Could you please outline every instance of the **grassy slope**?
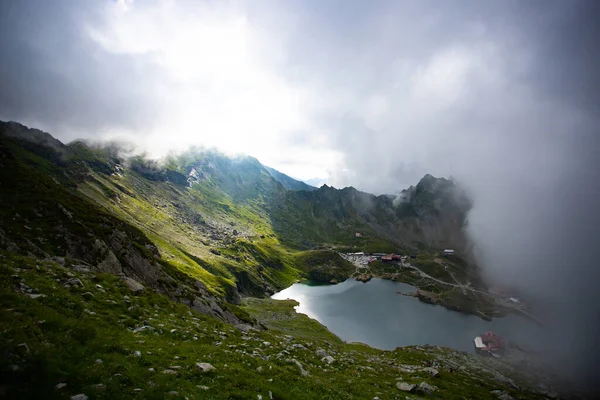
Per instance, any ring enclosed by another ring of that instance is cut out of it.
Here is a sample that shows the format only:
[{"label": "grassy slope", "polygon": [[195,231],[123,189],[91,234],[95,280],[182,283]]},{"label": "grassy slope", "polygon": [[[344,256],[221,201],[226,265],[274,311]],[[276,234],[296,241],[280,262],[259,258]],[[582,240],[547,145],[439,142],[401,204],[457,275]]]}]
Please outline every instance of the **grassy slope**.
[{"label": "grassy slope", "polygon": [[[245,309],[274,329],[244,337],[238,331],[209,317],[191,313],[187,307],[171,302],[164,296],[148,291],[134,297],[115,276],[99,274],[79,274],[53,263],[2,252],[0,259],[0,295],[2,300],[0,342],[2,386],[18,398],[59,397],[84,392],[93,398],[161,398],[174,389],[183,398],[255,398],[260,392],[265,398],[270,390],[278,398],[363,398],[375,395],[390,397],[397,395],[395,377],[417,383],[428,378],[422,373],[404,374],[397,367],[398,363],[421,364],[426,360],[464,357],[447,350],[435,349],[432,355],[420,349],[405,349],[394,352],[382,352],[359,345],[345,345],[316,323],[293,313],[290,303],[279,303],[268,300],[250,300]],[[140,251],[152,241],[162,253],[162,265],[168,269],[174,267],[188,275],[206,282],[214,293],[225,295],[235,280],[247,279],[251,290],[265,284],[282,287],[324,265],[334,266],[342,271],[351,268],[333,252],[297,253],[282,247],[263,212],[264,200],[261,190],[233,191],[231,195],[210,183],[190,189],[169,182],[149,181],[130,171],[118,177],[90,171],[80,164],[88,155],[69,160],[67,177],[61,164],[13,145],[10,150],[20,161],[3,170],[2,181],[10,191],[2,192],[2,228],[15,237],[34,242],[44,251],[55,254],[64,246],[60,235],[49,234],[56,225],[66,225],[74,233],[83,225],[82,238],[91,229],[99,238],[121,228],[136,238]],[[490,397],[489,390],[499,387],[473,378],[471,374],[454,374],[434,383],[444,391],[433,397],[450,398],[472,395],[478,398]],[[338,361],[328,368],[314,353],[316,346],[326,348]],[[196,361],[212,362],[218,369],[202,375],[193,367]],[[290,357],[297,359],[311,374],[303,378]],[[213,240],[204,227],[211,224],[218,227],[219,238]],[[78,182],[79,192],[102,206],[109,214],[73,192]],[[17,290],[27,288],[46,296],[34,299]],[[56,204],[61,204],[77,216],[73,223]],[[149,324],[155,329],[133,334],[132,328]],[[174,376],[160,373],[173,365],[181,367]],[[63,286],[71,278],[80,278],[82,285]],[[52,388],[58,382],[67,382],[67,388],[57,392]],[[231,306],[231,310],[244,319],[247,315],[244,310]],[[302,343],[309,350],[293,349],[289,343]],[[235,236],[233,228],[250,233]],[[205,385],[210,388],[205,392],[197,385]],[[286,338],[283,334],[294,334],[297,338]]]},{"label": "grassy slope", "polygon": [[[117,168],[119,162],[118,149],[113,146],[91,147],[78,141],[65,147],[68,157],[49,153],[45,148],[30,148],[22,142],[11,147],[20,157],[34,163],[39,171],[64,179],[63,171],[76,172],[75,181],[66,179],[68,186],[76,183],[80,192],[116,216],[140,229],[156,245],[163,256],[185,273],[205,283],[213,293],[222,295],[235,284],[248,294],[258,295],[285,287],[309,271],[295,263],[302,258],[290,256],[291,249],[332,248],[343,251],[392,252],[406,252],[403,247],[372,227],[368,220],[376,220],[378,224],[388,224],[398,216],[390,214],[389,199],[379,198],[348,188],[340,191],[325,187],[312,192],[285,191],[254,158],[240,158],[230,159],[216,153],[192,151],[166,161],[166,171],[154,163],[135,156],[126,168]],[[198,174],[191,188],[185,186],[188,173],[195,170]],[[356,231],[363,233],[361,238],[353,237]],[[27,147],[30,151],[23,151],[20,147]],[[219,236],[213,241],[215,230]]]},{"label": "grassy slope", "polygon": [[295,266],[305,272],[307,278],[314,281],[329,282],[340,282],[352,275],[356,268],[349,262],[341,258],[339,254],[330,250],[319,250],[315,251],[310,251],[300,252],[294,255]]},{"label": "grassy slope", "polygon": [[[83,392],[93,399],[140,398],[256,399],[259,394],[268,399],[270,391],[275,399],[337,399],[392,398],[401,394],[395,386],[398,376],[407,382],[427,381],[441,389],[427,398],[494,398],[490,391],[494,389],[507,389],[478,369],[447,373],[442,367],[441,377],[433,379],[422,372],[407,373],[399,369],[409,365],[422,366],[427,360],[447,364],[458,362],[471,369],[467,356],[449,350],[435,349],[434,354],[415,347],[382,352],[362,345],[343,343],[315,321],[294,312],[292,302],[250,299],[245,309],[273,329],[246,334],[206,316],[190,312],[188,308],[148,291],[133,295],[117,277],[104,274],[78,273],[54,263],[2,253],[0,267],[0,296],[3,306],[0,310],[0,324],[4,327],[0,332],[0,382],[9,398],[63,398]],[[324,364],[314,352],[320,347],[337,360],[331,365]],[[196,362],[209,362],[217,369],[203,374],[195,366]],[[292,358],[297,360],[310,375],[302,376]],[[135,334],[134,329],[142,326],[151,326]],[[67,383],[66,388],[56,389],[57,383]],[[520,398],[529,397],[528,392],[520,392]],[[173,375],[163,374],[168,369],[175,371]],[[34,299],[29,294],[45,295]],[[299,344],[305,348],[292,348]]]},{"label": "grassy slope", "polygon": [[[285,262],[282,268],[269,269],[269,265],[280,265],[283,250],[273,235],[260,212],[260,207],[237,202],[217,187],[210,185],[195,185],[192,189],[167,182],[148,181],[130,170],[120,176],[94,175],[96,179],[80,186],[80,191],[119,217],[133,223],[149,235],[162,253],[167,254],[171,261],[183,271],[201,280],[214,290],[218,291],[224,280],[234,282],[241,276],[247,276],[255,285],[249,289],[257,295],[264,283],[275,288],[282,288],[292,283],[299,274]],[[98,187],[97,181],[118,194],[118,200],[110,200]],[[223,237],[217,241],[209,239],[213,230]],[[234,235],[234,230],[244,234]],[[267,270],[259,270],[262,264]]]}]

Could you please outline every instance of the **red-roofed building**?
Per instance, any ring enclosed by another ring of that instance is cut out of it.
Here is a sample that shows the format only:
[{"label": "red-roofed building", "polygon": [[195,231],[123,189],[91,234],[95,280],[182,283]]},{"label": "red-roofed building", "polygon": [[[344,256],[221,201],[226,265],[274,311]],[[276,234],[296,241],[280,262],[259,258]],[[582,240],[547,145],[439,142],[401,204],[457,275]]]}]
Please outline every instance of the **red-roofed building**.
[{"label": "red-roofed building", "polygon": [[480,336],[475,338],[474,342],[477,354],[496,355],[502,352],[505,348],[505,343],[504,339],[493,332],[489,331],[484,333]]}]

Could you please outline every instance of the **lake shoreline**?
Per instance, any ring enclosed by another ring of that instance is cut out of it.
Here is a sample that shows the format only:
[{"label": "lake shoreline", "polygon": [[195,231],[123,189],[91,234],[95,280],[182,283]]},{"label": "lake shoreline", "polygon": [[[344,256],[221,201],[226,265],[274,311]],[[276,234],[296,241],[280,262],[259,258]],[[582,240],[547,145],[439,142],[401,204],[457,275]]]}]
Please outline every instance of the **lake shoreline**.
[{"label": "lake shoreline", "polygon": [[540,328],[527,319],[519,315],[507,315],[503,318],[497,318],[492,321],[484,319],[479,316],[462,312],[455,312],[447,307],[431,307],[437,305],[426,301],[414,301],[406,297],[416,297],[417,288],[408,284],[387,279],[373,278],[367,285],[350,278],[337,284],[310,286],[300,282],[271,296],[275,300],[294,301],[294,312],[317,321],[331,333],[347,343],[358,342],[377,349],[392,350],[398,347],[428,344],[447,347],[473,354],[473,338],[488,330],[496,331],[501,335],[520,343],[522,338],[526,338],[524,344],[529,347],[541,333]]}]

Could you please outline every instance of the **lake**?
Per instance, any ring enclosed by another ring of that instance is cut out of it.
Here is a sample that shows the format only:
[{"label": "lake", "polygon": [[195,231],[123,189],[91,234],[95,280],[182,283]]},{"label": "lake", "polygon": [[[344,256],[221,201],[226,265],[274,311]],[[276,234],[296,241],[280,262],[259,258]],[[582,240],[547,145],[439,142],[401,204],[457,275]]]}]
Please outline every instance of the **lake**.
[{"label": "lake", "polygon": [[543,329],[534,323],[522,317],[514,315],[487,321],[475,316],[461,313],[438,306],[424,303],[415,298],[401,295],[396,292],[414,292],[416,288],[407,284],[380,279],[373,279],[366,283],[359,282],[353,279],[349,279],[342,283],[334,285],[312,285],[305,283],[298,283],[273,295],[273,299],[293,299],[299,302],[297,312],[305,314],[321,323],[343,340],[349,342],[361,342],[380,349],[393,349],[399,346],[430,344],[444,346],[473,353],[473,338],[486,331],[492,330],[507,339],[527,348],[539,350],[540,335],[544,334]]}]

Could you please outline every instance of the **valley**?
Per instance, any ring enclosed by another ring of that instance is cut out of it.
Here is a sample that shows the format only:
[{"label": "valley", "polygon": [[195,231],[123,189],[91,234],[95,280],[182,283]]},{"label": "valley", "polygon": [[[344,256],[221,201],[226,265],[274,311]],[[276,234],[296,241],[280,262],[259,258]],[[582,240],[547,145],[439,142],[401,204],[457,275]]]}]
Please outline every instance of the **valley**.
[{"label": "valley", "polygon": [[[251,157],[228,157],[216,152],[195,149],[158,161],[130,153],[115,143],[60,142],[49,134],[12,122],[0,123],[0,250],[1,294],[1,395],[10,398],[241,398],[248,399],[377,398],[548,398],[563,385],[534,366],[526,373],[508,364],[437,346],[411,346],[382,351],[362,344],[345,343],[317,322],[294,311],[295,301],[275,301],[268,297],[302,280],[340,283],[359,275],[403,282],[435,294],[435,300],[445,307],[488,318],[504,315],[508,311],[479,290],[485,289],[476,265],[467,257],[469,244],[463,229],[471,201],[453,181],[428,175],[402,193],[400,204],[393,195],[376,196],[350,188],[307,188],[270,170]],[[365,267],[345,255],[358,252],[415,255],[404,265],[376,261]],[[447,261],[448,270],[437,261],[440,249],[453,248],[461,255]]]}]

